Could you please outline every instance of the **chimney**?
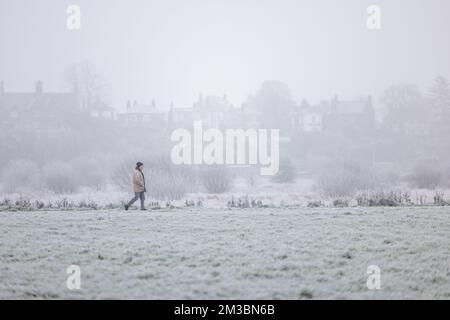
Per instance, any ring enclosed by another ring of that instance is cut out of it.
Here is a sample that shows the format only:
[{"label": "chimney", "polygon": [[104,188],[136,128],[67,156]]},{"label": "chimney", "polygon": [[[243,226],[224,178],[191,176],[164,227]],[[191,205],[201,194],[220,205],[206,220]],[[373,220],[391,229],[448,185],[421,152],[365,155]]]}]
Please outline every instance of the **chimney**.
[{"label": "chimney", "polygon": [[131,101],[129,100],[127,100],[126,104],[126,108],[127,110],[131,109]]},{"label": "chimney", "polygon": [[41,94],[43,90],[43,85],[42,81],[37,81],[35,84],[35,91],[37,94]]},{"label": "chimney", "polygon": [[155,100],[153,98],[152,100],[151,107],[154,109],[156,106]]},{"label": "chimney", "polygon": [[0,94],[4,94],[5,93],[4,88],[4,81],[0,81]]}]

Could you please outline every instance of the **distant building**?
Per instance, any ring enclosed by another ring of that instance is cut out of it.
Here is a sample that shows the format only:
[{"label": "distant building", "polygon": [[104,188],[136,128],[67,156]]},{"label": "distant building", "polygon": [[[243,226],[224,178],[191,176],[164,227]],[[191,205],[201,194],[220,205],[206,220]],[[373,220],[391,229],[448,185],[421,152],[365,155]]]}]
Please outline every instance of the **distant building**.
[{"label": "distant building", "polygon": [[312,106],[305,101],[300,105],[295,107],[291,114],[291,127],[293,132],[303,132],[310,133],[326,131],[337,131],[357,134],[365,131],[374,129],[375,125],[375,114],[371,97],[354,100],[340,100],[336,96],[329,101],[322,101],[320,104]]},{"label": "distant building", "polygon": [[199,100],[193,105],[194,112],[199,114],[199,118],[206,127],[219,128],[223,128],[232,123],[233,121],[233,107],[227,99],[226,94],[222,97],[218,96],[206,96],[204,99],[202,95],[199,95]]},{"label": "distant building", "polygon": [[76,95],[73,93],[49,92],[44,92],[43,85],[41,81],[36,82],[34,92],[6,92],[3,80],[0,84],[0,122],[6,123],[11,126],[32,128],[36,129],[40,129],[44,123],[46,128],[58,126],[63,127],[71,120],[74,113],[79,112],[79,108]]},{"label": "distant building", "polygon": [[330,111],[325,120],[325,126],[327,130],[336,130],[356,134],[369,131],[375,129],[375,113],[371,96],[354,100],[350,100],[344,101],[335,96],[330,103]]},{"label": "distant building", "polygon": [[224,128],[229,126],[233,126],[234,118],[236,114],[236,111],[225,95],[223,97],[217,96],[208,96],[204,97],[201,93],[198,99],[191,108],[181,107],[174,107],[172,104],[168,116],[170,127],[191,127],[194,121],[201,121],[204,128]]},{"label": "distant building", "polygon": [[194,108],[186,107],[174,107],[172,103],[168,115],[168,125],[170,129],[185,127],[192,127],[194,121],[200,120],[200,114],[195,112]]},{"label": "distant building", "polygon": [[6,92],[4,82],[0,81],[0,110],[3,121],[7,121],[20,118],[21,122],[16,125],[39,127],[39,123],[53,121],[58,121],[63,125],[63,119],[70,122],[74,117],[75,114],[87,114],[94,118],[114,119],[114,109],[103,103],[99,102],[87,108],[81,108],[77,94],[73,92],[44,92],[42,81],[36,81],[34,92]]},{"label": "distant building", "polygon": [[323,129],[323,122],[324,118],[329,111],[329,109],[326,103],[322,103],[321,105],[313,106],[310,105],[304,100],[301,105],[294,107],[294,109],[291,113],[291,127],[293,132],[308,132],[306,133],[321,132]]},{"label": "distant building", "polygon": [[167,117],[165,112],[161,110],[157,109],[156,105],[154,100],[151,104],[140,104],[136,100],[132,103],[127,100],[126,107],[126,111],[121,113],[117,113],[117,120],[123,125],[130,127],[143,127],[154,130],[164,130],[166,126],[167,122]]},{"label": "distant building", "polygon": [[91,117],[96,118],[101,118],[111,120],[115,119],[115,111],[114,109],[103,102],[98,102],[91,106],[88,111]]}]

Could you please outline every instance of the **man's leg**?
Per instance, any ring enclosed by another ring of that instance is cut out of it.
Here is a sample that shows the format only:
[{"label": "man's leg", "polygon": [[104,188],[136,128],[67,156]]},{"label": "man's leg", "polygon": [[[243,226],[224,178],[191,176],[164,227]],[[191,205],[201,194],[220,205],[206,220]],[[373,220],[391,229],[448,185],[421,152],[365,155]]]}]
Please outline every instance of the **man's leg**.
[{"label": "man's leg", "polygon": [[139,197],[139,193],[135,192],[135,196],[130,200],[126,206],[126,208],[130,207]]},{"label": "man's leg", "polygon": [[144,206],[145,200],[145,193],[143,192],[140,193],[141,206],[141,210],[144,210],[145,208],[145,204]]}]

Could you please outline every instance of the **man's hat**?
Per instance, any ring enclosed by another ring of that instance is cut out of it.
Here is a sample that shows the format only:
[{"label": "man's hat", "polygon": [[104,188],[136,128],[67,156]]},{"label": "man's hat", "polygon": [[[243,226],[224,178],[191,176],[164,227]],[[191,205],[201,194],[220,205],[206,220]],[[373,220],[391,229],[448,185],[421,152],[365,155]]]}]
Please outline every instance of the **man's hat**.
[{"label": "man's hat", "polygon": [[137,162],[136,165],[136,167],[139,167],[143,165],[143,163],[141,162]]}]

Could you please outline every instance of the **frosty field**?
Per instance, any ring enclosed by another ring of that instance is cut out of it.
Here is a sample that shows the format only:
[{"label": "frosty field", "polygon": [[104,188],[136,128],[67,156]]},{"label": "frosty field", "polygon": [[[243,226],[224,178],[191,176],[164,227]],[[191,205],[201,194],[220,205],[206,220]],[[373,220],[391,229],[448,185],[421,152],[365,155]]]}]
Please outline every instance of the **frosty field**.
[{"label": "frosty field", "polygon": [[[122,299],[140,298],[145,299],[381,299],[387,298],[450,299],[450,209],[445,207],[402,208],[317,208],[227,210],[223,209],[159,210],[145,212],[114,210],[84,211],[0,212],[0,299],[63,299],[67,298]],[[66,288],[67,267],[73,264],[81,267],[81,290],[70,290]],[[381,290],[371,291],[366,287],[368,265],[378,265],[381,269]]]}]

